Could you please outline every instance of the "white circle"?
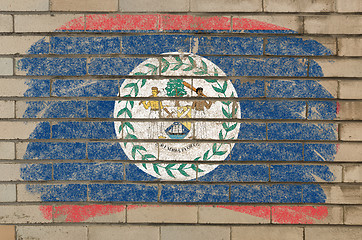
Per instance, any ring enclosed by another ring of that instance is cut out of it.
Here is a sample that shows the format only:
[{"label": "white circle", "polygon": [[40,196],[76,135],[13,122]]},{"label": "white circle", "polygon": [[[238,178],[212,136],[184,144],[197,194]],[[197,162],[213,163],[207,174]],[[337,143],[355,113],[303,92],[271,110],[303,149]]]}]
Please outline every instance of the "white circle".
[{"label": "white circle", "polygon": [[[236,139],[239,132],[239,123],[224,121],[222,120],[231,118],[233,110],[236,116],[240,115],[240,105],[227,101],[207,101],[201,97],[197,97],[195,89],[201,87],[205,96],[210,97],[238,97],[231,81],[211,78],[215,76],[227,76],[220,68],[210,61],[197,55],[184,55],[177,53],[166,53],[162,59],[161,67],[157,58],[150,58],[138,65],[129,75],[135,75],[144,74],[138,79],[125,79],[120,88],[119,95],[122,97],[126,96],[137,97],[151,97],[146,101],[115,101],[114,117],[126,119],[159,119],[154,121],[132,121],[114,122],[117,138],[136,139],[202,139],[223,140]],[[136,142],[120,143],[123,150],[130,160],[166,160],[190,162],[177,164],[161,163],[135,163],[137,167],[146,173],[163,180],[175,180],[179,181],[195,179],[208,173],[216,168],[218,164],[199,164],[197,169],[195,163],[202,161],[223,161],[229,154],[234,144],[230,143],[191,142],[163,142],[157,143],[148,141],[148,142]],[[171,100],[163,101],[152,101],[152,90],[155,86],[158,90],[157,97],[167,97]],[[167,79],[147,79],[147,75],[157,75],[159,70],[164,76],[172,76]],[[171,98],[176,94],[180,96],[195,97],[195,100],[176,101]],[[220,121],[188,121],[182,118],[199,118],[220,119]],[[177,122],[163,121],[159,118],[180,118]],[[190,79],[178,79],[177,76],[190,76]],[[197,111],[197,106],[202,106]]]}]

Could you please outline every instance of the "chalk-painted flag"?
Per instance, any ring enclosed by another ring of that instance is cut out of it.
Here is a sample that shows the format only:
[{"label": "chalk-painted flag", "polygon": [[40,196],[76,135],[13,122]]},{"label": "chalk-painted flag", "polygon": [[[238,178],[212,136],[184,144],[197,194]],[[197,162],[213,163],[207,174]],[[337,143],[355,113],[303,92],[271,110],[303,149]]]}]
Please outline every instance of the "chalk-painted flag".
[{"label": "chalk-painted flag", "polygon": [[[42,39],[32,45],[28,52],[39,56],[24,57],[18,61],[18,71],[30,77],[25,97],[46,97],[46,100],[39,99],[28,101],[23,118],[42,118],[30,135],[23,158],[32,163],[22,165],[22,178],[35,184],[28,184],[24,190],[46,202],[66,202],[179,203],[217,204],[221,207],[265,218],[270,217],[258,208],[224,205],[231,203],[324,203],[327,197],[318,182],[335,180],[334,170],[323,164],[307,164],[318,161],[332,161],[336,152],[337,124],[317,122],[336,118],[337,106],[329,82],[312,80],[323,75],[323,70],[310,56],[332,55],[331,51],[316,41],[295,36],[296,31],[253,19],[225,17],[196,17],[188,15],[92,15],[75,19],[59,28],[52,37]],[[310,221],[303,212],[307,207],[282,207],[274,207],[274,214],[283,216],[280,221],[295,221],[285,211],[294,211],[303,216],[304,222]],[[311,218],[323,218],[327,210],[322,207],[309,211]],[[106,214],[124,209],[93,207],[95,212],[102,211]],[[37,159],[48,160],[43,163],[34,163]],[[58,211],[66,211],[60,206]]]}]

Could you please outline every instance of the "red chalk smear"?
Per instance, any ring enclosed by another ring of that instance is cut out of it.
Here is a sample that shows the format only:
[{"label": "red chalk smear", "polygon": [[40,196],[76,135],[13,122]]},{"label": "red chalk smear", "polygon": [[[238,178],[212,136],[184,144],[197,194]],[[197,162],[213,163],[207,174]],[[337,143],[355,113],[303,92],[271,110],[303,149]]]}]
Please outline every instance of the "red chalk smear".
[{"label": "red chalk smear", "polygon": [[[148,31],[154,31],[158,30],[162,31],[183,30],[216,30],[231,31],[231,22],[230,17],[214,16],[208,16],[176,15],[172,14],[148,15],[144,14],[138,15],[103,14],[102,14],[86,15],[86,21],[84,21],[84,16],[73,20],[64,25],[60,28],[58,30],[108,30],[124,30],[135,31],[139,30]],[[242,18],[233,18],[233,30],[290,30],[290,29],[252,19]]]},{"label": "red chalk smear", "polygon": [[203,17],[187,15],[173,15],[160,15],[160,28],[159,26],[160,31],[175,30],[231,30],[231,24],[230,17],[220,17],[216,16],[210,17]]},{"label": "red chalk smear", "polygon": [[104,15],[86,15],[86,30],[157,30],[158,20],[158,16],[156,15],[110,15],[102,14]]},{"label": "red chalk smear", "polygon": [[282,27],[272,24],[263,22],[256,20],[244,18],[233,18],[233,30],[290,30],[290,29]]},{"label": "red chalk smear", "polygon": [[[48,220],[62,216],[66,216],[65,222],[82,222],[94,217],[108,215],[124,211],[127,206],[121,205],[116,206],[110,205],[88,205],[84,206],[72,205],[63,205],[54,207],[54,215],[52,211],[52,206],[40,206],[40,210],[43,214],[44,218]],[[328,208],[321,206],[316,207],[308,206],[275,206],[271,208],[273,223],[303,224],[312,224],[316,223],[316,220],[322,220],[328,216]],[[219,205],[215,207],[247,214],[266,219],[270,219],[270,207],[266,206],[231,206]],[[127,208],[128,210],[147,207],[161,207],[158,205],[129,205]],[[204,205],[207,207],[211,207],[214,205]]]},{"label": "red chalk smear", "polygon": [[337,102],[336,110],[337,116],[339,114],[340,110],[340,104],[341,103]]},{"label": "red chalk smear", "polygon": [[39,207],[41,212],[42,212],[45,219],[50,220],[52,219],[53,214],[52,210],[53,210],[52,206],[41,206]]},{"label": "red chalk smear", "polygon": [[83,30],[83,32],[85,28],[84,17],[80,17],[76,19],[74,19],[65,24],[61,27],[56,30]]},{"label": "red chalk smear", "polygon": [[272,207],[272,218],[274,223],[278,223],[299,224],[312,224],[316,223],[316,220],[322,220],[322,219],[327,217],[328,215],[328,208],[323,206],[314,207],[310,206],[274,206],[276,207]]},{"label": "red chalk smear", "polygon": [[161,207],[158,205],[128,205],[127,208],[127,210],[138,209],[136,208],[151,207]]},{"label": "red chalk smear", "polygon": [[88,205],[84,206],[72,205],[63,205],[54,207],[54,214],[52,214],[52,206],[40,206],[40,210],[43,214],[44,218],[48,219],[52,219],[52,217],[57,218],[61,216],[66,216],[65,222],[80,222],[88,220],[90,218],[100,216],[108,215],[119,212],[122,212],[126,207],[122,205],[115,206],[109,205]]},{"label": "red chalk smear", "polygon": [[220,205],[215,207],[222,208],[232,210],[238,212],[245,213],[253,216],[260,217],[265,219],[269,219],[270,217],[270,207],[260,206],[224,206]]}]

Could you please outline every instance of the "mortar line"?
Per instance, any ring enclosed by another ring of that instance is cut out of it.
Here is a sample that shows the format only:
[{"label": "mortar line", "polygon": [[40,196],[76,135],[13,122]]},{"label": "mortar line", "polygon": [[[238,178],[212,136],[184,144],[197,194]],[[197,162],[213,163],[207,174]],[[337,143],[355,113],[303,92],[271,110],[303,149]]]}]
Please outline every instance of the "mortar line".
[{"label": "mortar line", "polygon": [[[147,101],[151,99],[147,97],[129,97],[125,98],[117,97],[64,97],[57,97],[53,96],[47,97],[4,97],[0,97],[0,100],[5,101],[16,101],[20,102],[37,101],[50,101],[54,102],[75,101],[126,101],[130,100],[137,101]],[[245,97],[240,98],[236,97],[227,97],[223,98],[213,97],[205,97],[204,99],[217,102],[226,101],[230,101],[237,102],[249,100],[259,100],[273,102],[281,102],[292,101],[296,102],[313,101],[339,102],[344,102],[355,103],[353,102],[361,103],[362,99],[350,99],[328,98],[313,98],[315,99],[307,98],[276,98],[254,97]],[[157,101],[177,101],[175,100],[184,101],[192,101],[199,100],[195,96],[181,98],[179,97],[172,98],[160,97],[151,98]],[[96,118],[94,117],[91,119],[120,119],[120,118],[100,117]],[[336,120],[339,121],[345,121],[343,120]],[[52,118],[55,119],[60,119],[58,118]],[[136,119],[141,119],[140,117]],[[293,120],[292,118],[288,120]]]},{"label": "mortar line", "polygon": [[304,102],[306,103],[305,106],[306,106],[305,119],[306,120],[308,121],[309,119],[309,101],[307,100]]},{"label": "mortar line", "polygon": [[11,56],[12,62],[12,73],[11,77],[15,76],[16,74],[16,59],[12,57]]},{"label": "mortar line", "polygon": [[[127,204],[136,205],[142,205],[159,206],[160,202],[133,202],[111,201],[94,201],[90,202],[82,201],[62,201],[42,202],[40,200],[36,202],[34,201],[10,202],[2,202],[1,205],[6,206],[17,206],[21,205],[38,206],[51,206],[55,207],[61,205],[70,205],[87,206],[91,204],[118,205],[123,205]],[[208,202],[182,202],[184,203],[176,202],[162,202],[163,205],[172,206],[186,206],[190,205],[203,207],[201,206],[209,205],[213,206],[218,204],[234,206],[238,206],[242,205],[249,206],[256,206],[271,207],[271,204],[275,207],[292,206],[296,207],[301,206],[301,203],[270,203],[256,202],[252,203],[236,202],[231,203],[229,202],[216,202],[212,203]],[[361,207],[362,205],[361,203],[356,203],[352,204],[346,203],[302,203],[305,205],[315,207],[321,207],[325,206],[332,207],[344,207],[342,206],[351,207]],[[324,223],[320,225],[325,225]],[[337,223],[333,225],[338,225]]]},{"label": "mortar line", "polygon": [[17,118],[17,113],[16,109],[17,105],[17,101],[14,101],[14,105],[13,109],[14,113],[13,115],[16,120]]},{"label": "mortar line", "polygon": [[269,224],[273,225],[273,206],[272,205],[268,205],[269,209],[270,216],[269,219]]},{"label": "mortar line", "polygon": [[232,16],[234,15],[230,16],[230,32],[233,33],[233,20],[234,16]]},{"label": "mortar line", "polygon": [[14,160],[12,160],[12,163],[15,159],[15,161],[19,159],[18,158],[17,154],[18,156],[17,151],[17,143],[14,142],[14,147],[13,145],[14,153]]},{"label": "mortar line", "polygon": [[229,239],[232,240],[232,227],[230,224],[229,229]]},{"label": "mortar line", "polygon": [[[294,161],[290,162],[280,161],[276,161],[271,163],[277,165],[281,165],[281,166],[285,165],[296,164],[303,166],[315,166],[315,165],[319,166],[321,162],[310,162]],[[5,164],[9,164],[13,163],[18,164],[51,164],[53,160],[45,160],[15,161],[16,162],[10,161],[2,162],[0,163]],[[255,163],[255,161],[244,161],[240,163],[234,160],[229,161],[225,163],[220,163],[213,161],[206,163],[202,163],[205,165],[216,165],[214,164],[223,165],[246,165]],[[97,161],[91,160],[83,161],[85,160],[77,160],[76,163],[94,163],[92,162],[101,163],[126,163],[130,160],[107,160],[109,161],[101,160]],[[341,164],[352,165],[358,164],[355,162],[345,162],[341,163],[339,162],[335,163],[330,161],[329,163],[325,163],[326,165],[335,166],[335,165],[340,166]],[[136,163],[172,163],[171,159],[168,161],[159,161],[152,161],[148,162],[142,161],[134,161],[136,165]],[[258,165],[265,165],[272,164],[268,161],[258,161]],[[53,162],[60,163],[72,163],[75,162],[70,160],[66,161],[60,161],[57,160]],[[186,160],[184,161],[179,161],[181,165],[184,163],[187,164],[191,164],[192,162]],[[344,183],[347,184],[358,184],[353,182],[351,183]],[[22,181],[18,183],[23,183]],[[103,180],[98,180],[101,181]]]},{"label": "mortar line", "polygon": [[158,226],[159,240],[161,240],[161,236],[162,232],[161,230],[162,226],[160,225]]},{"label": "mortar line", "polygon": [[15,15],[13,14],[11,14],[12,18],[12,32],[10,33],[15,33]]},{"label": "mortar line", "polygon": [[342,177],[341,181],[344,182],[345,182],[345,165],[343,164],[341,165],[342,169]]},{"label": "mortar line", "polygon": [[347,205],[346,207],[346,205],[342,205],[342,224],[346,224],[346,220],[345,218],[346,216],[345,217],[346,213],[345,215]]},{"label": "mortar line", "polygon": [[18,232],[19,224],[17,224],[14,226],[15,230],[14,236],[15,238],[13,239],[18,239]]},{"label": "mortar line", "polygon": [[303,229],[303,234],[302,232],[303,236],[302,234],[303,240],[306,240],[305,232],[306,228],[304,226]]},{"label": "mortar line", "polygon": [[86,225],[86,239],[89,240],[89,236],[90,238],[89,233],[89,225]]},{"label": "mortar line", "polygon": [[341,82],[341,80],[337,80],[337,98],[339,103],[341,101],[340,96]]},{"label": "mortar line", "polygon": [[128,209],[129,211],[128,207],[130,205],[126,203],[125,206],[125,223],[128,223]]},{"label": "mortar line", "polygon": [[[222,16],[227,14],[231,15],[250,16],[251,14],[259,16],[263,16],[271,14],[276,15],[302,16],[313,16],[317,17],[322,16],[342,16],[347,15],[356,16],[360,15],[360,12],[339,12],[335,11],[325,12],[289,12],[285,11],[281,12],[243,11],[239,11],[232,12],[228,11],[208,12],[204,12],[193,11],[189,13],[193,16]],[[108,12],[102,11],[49,11],[8,11],[0,10],[0,14],[4,14],[9,15],[13,14],[16,15],[74,15],[80,15],[85,14],[90,15],[105,14]],[[157,14],[165,14],[180,15],[185,14],[188,12],[183,10],[183,11],[174,12],[172,11],[165,12],[157,11],[136,11],[138,12],[130,11],[115,11],[117,12],[111,11],[109,12],[110,14],[115,13],[122,15],[127,15],[131,14],[135,15],[142,14],[148,14],[152,15]]]}]

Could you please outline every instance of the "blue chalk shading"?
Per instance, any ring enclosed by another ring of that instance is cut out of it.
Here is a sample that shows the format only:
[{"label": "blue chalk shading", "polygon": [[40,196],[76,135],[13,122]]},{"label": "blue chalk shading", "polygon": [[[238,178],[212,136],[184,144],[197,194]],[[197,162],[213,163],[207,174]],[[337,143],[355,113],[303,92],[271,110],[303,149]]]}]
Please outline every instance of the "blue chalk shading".
[{"label": "blue chalk shading", "polygon": [[120,143],[94,142],[90,142],[87,146],[88,158],[92,160],[128,160],[128,158],[124,153],[123,149],[121,148]]},{"label": "blue chalk shading", "polygon": [[238,139],[245,140],[265,140],[266,138],[266,124],[264,123],[240,123],[240,128],[238,136]]},{"label": "blue chalk shading", "polygon": [[333,101],[309,101],[308,104],[308,119],[313,120],[332,120],[336,118],[337,110],[337,102]]},{"label": "blue chalk shading", "polygon": [[114,133],[112,135],[111,128],[114,132],[114,123],[112,122],[59,122],[59,123],[52,125],[52,138],[57,139],[114,139],[115,137]]},{"label": "blue chalk shading", "polygon": [[89,184],[89,201],[109,201],[130,202],[157,202],[158,194],[158,187],[156,186],[136,184]]},{"label": "blue chalk shading", "polygon": [[301,203],[302,201],[302,186],[300,185],[291,185],[281,184],[278,184],[274,185],[270,185],[271,201],[273,203]]},{"label": "blue chalk shading", "polygon": [[234,57],[230,57],[224,56],[217,57],[207,56],[208,57],[204,57],[209,60],[219,67],[227,76],[233,76],[235,75],[233,65],[234,67]]},{"label": "blue chalk shading", "polygon": [[296,34],[299,32],[292,30],[233,30],[233,32],[237,32],[250,33],[269,34]]},{"label": "blue chalk shading", "polygon": [[[216,169],[209,173],[203,176],[198,178],[199,181],[212,182],[269,182],[269,167],[266,165],[228,165],[220,164]],[[203,165],[201,163],[198,168],[203,169]]]},{"label": "blue chalk shading", "polygon": [[87,116],[86,109],[86,101],[27,101],[28,106],[24,114],[23,113],[23,118],[84,118]]},{"label": "blue chalk shading", "polygon": [[89,101],[88,104],[88,117],[91,118],[112,118],[114,117],[113,112],[115,104],[115,101]]},{"label": "blue chalk shading", "polygon": [[119,53],[121,52],[120,47],[120,37],[50,37],[50,45],[51,53],[56,54],[106,54]]},{"label": "blue chalk shading", "polygon": [[[273,57],[260,58],[221,56],[223,57],[206,57],[217,65],[229,76],[303,76],[322,77],[324,72],[314,59],[308,62],[303,58]],[[55,142],[29,142],[24,159],[52,159],[69,160],[86,159],[86,153],[89,159],[106,160],[128,160],[119,143],[93,142],[85,143]],[[301,197],[301,185],[260,185],[248,185],[241,189],[242,185],[232,186],[231,201],[236,202],[315,203],[325,202],[326,198],[322,188],[318,185],[303,185],[303,201]],[[264,81],[258,80],[251,82],[236,80],[233,84],[239,97],[314,98],[334,98],[318,81],[306,80],[287,81],[273,80],[267,82],[267,95],[265,95]],[[151,181],[159,180],[145,173],[132,164],[126,164],[126,176],[119,175],[122,164],[116,167],[108,167],[119,163],[55,163],[54,168],[55,178],[59,180],[122,180],[124,176],[129,181]],[[50,46],[44,39],[34,44],[28,52],[32,54],[108,54],[119,53],[119,37],[55,37],[51,39],[53,52],[49,52]],[[303,143],[236,143],[228,157],[232,160],[247,161],[303,161]],[[227,185],[179,185],[167,184],[162,186],[161,201],[166,202],[229,202],[229,189]],[[129,184],[93,184],[88,187],[91,201],[116,201],[157,202],[158,186]],[[172,36],[158,36],[125,36],[123,43],[123,54],[149,54],[180,50],[188,52],[193,49],[195,41],[188,42],[191,46],[183,43],[193,37],[184,35]],[[23,58],[18,63],[18,68],[30,75],[80,76],[86,74],[86,58]],[[53,80],[52,96],[63,97],[100,97],[117,96],[119,80]],[[261,38],[221,37],[199,37],[198,54],[259,55],[262,49]],[[268,167],[263,165],[221,165],[213,171],[197,180],[203,182],[207,181],[228,182],[268,181]],[[61,139],[72,138],[116,139],[113,123],[70,123],[55,124],[53,137]],[[318,43],[285,37],[269,39],[265,53],[270,54],[302,56],[325,55],[331,54]],[[279,166],[272,166],[272,181],[315,182],[314,175],[331,182],[333,175],[325,166]],[[40,193],[43,201],[87,201],[87,189],[86,185],[72,184],[70,185],[31,185],[28,191]],[[92,58],[88,66],[90,75],[127,75],[146,58],[98,58]],[[336,152],[336,144],[304,144],[304,161],[332,161]],[[41,115],[56,118],[64,116],[83,116],[84,112],[67,110],[65,105],[30,104],[27,111],[32,117],[43,111]],[[334,125],[317,125],[313,127],[303,129],[306,133],[295,133],[300,140],[319,139],[335,139],[336,129]],[[89,101],[89,118],[113,117],[114,101]],[[27,80],[29,87],[24,96],[31,97],[48,97],[50,92],[50,80]],[[265,139],[264,124],[242,124],[239,138],[252,140]],[[42,168],[34,164],[22,168],[22,177],[31,181],[49,180],[49,167]],[[333,119],[332,107],[319,105],[310,102],[309,119]],[[289,117],[294,105],[289,105],[279,111],[268,111],[264,109],[260,119],[300,119],[295,116]],[[41,139],[48,137],[51,128],[48,123],[40,123],[30,138]],[[297,33],[291,30],[246,30],[250,33]],[[312,106],[316,106],[321,116],[312,115]],[[79,103],[74,103],[74,108],[83,109],[83,105]],[[261,113],[256,111],[254,115],[249,114],[251,119]],[[141,45],[136,39],[144,39]],[[281,138],[290,136],[273,135]],[[247,111],[241,112],[247,116]],[[68,106],[72,108],[71,101]]]},{"label": "blue chalk shading", "polygon": [[288,101],[266,100],[261,101],[257,100],[244,100],[240,101],[241,119],[306,119],[306,101]]},{"label": "blue chalk shading", "polygon": [[117,96],[119,89],[119,85],[118,80],[55,80],[52,84],[52,96],[63,97],[113,97]]},{"label": "blue chalk shading", "polygon": [[331,181],[335,180],[334,174],[330,171],[328,166],[324,165],[271,165],[271,170],[270,174],[272,182],[316,182],[320,179],[327,181]]},{"label": "blue chalk shading", "polygon": [[271,198],[270,187],[267,185],[231,185],[230,188],[230,201],[233,202],[240,202],[263,203],[267,203],[271,202]]},{"label": "blue chalk shading", "polygon": [[125,167],[126,175],[125,177],[127,181],[154,181],[159,180],[159,179],[148,174],[147,174],[140,169],[134,164],[127,164]]},{"label": "blue chalk shading", "polygon": [[[314,77],[322,77],[324,76],[323,71],[320,65],[314,60],[309,60],[309,75],[307,76]],[[331,62],[333,62],[332,60]]]},{"label": "blue chalk shading", "polygon": [[230,190],[231,194],[230,196],[231,202],[246,203],[244,202],[259,203],[302,203],[302,185],[296,185],[276,184],[274,185],[231,185]]},{"label": "blue chalk shading", "polygon": [[337,152],[337,145],[335,144],[305,144],[304,149],[304,160],[307,161],[334,161],[334,157]]},{"label": "blue chalk shading", "polygon": [[30,133],[29,139],[50,139],[50,123],[48,122],[41,122],[37,124],[37,125],[31,134]]},{"label": "blue chalk shading", "polygon": [[235,57],[234,68],[235,76],[289,76],[294,77],[307,76],[308,70],[308,62],[306,59],[296,58],[288,58],[284,57],[278,58],[257,58],[239,57]]},{"label": "blue chalk shading", "polygon": [[86,143],[57,142],[59,143],[49,142],[30,142],[27,147],[26,154],[22,157],[25,159],[52,159],[67,160],[86,159]]},{"label": "blue chalk shading", "polygon": [[230,154],[230,159],[233,161],[299,161],[303,160],[303,144],[299,143],[236,143],[233,148]]},{"label": "blue chalk shading", "polygon": [[268,55],[280,55],[303,56],[318,56],[333,55],[332,51],[328,49],[324,46],[315,40],[303,40],[302,38],[282,37],[277,37],[273,38],[268,38],[265,48],[265,53]]},{"label": "blue chalk shading", "polygon": [[88,66],[88,70],[90,75],[127,75],[138,65],[146,59],[140,58],[92,58]]},{"label": "blue chalk shading", "polygon": [[54,180],[107,180],[111,181],[118,180],[123,180],[123,163],[54,163]]},{"label": "blue chalk shading", "polygon": [[324,191],[321,187],[320,185],[310,184],[305,184],[301,187],[303,187],[303,203],[325,203],[326,199],[327,199],[326,195]]},{"label": "blue chalk shading", "polygon": [[141,36],[122,36],[122,54],[160,54],[170,52],[189,52],[190,48],[190,37],[183,35],[145,35]]},{"label": "blue chalk shading", "polygon": [[86,58],[22,58],[17,62],[17,66],[19,70],[26,71],[27,75],[42,76],[47,76],[45,75],[52,76],[82,76],[87,74],[86,65]]},{"label": "blue chalk shading", "polygon": [[25,84],[28,85],[28,88],[24,94],[24,97],[49,97],[50,95],[50,80],[33,79],[29,79],[25,81]]},{"label": "blue chalk shading", "polygon": [[87,199],[87,185],[77,184],[62,184],[58,185],[27,185],[26,187],[29,192],[33,193],[37,193],[41,195],[41,200],[46,202],[57,201],[86,201]]},{"label": "blue chalk shading", "polygon": [[26,181],[41,181],[52,180],[52,164],[22,164],[21,167],[21,178]]},{"label": "blue chalk shading", "polygon": [[198,38],[193,38],[191,42],[192,43],[191,48],[191,52],[193,49],[197,49],[197,52],[193,52],[196,54],[203,55],[205,54],[210,55],[216,54],[214,55],[263,55],[263,39],[256,37],[200,37]]},{"label": "blue chalk shading", "polygon": [[162,185],[161,192],[160,201],[163,202],[229,202],[229,186],[225,185],[187,185],[181,184],[183,185]]},{"label": "blue chalk shading", "polygon": [[267,97],[276,98],[334,98],[329,91],[326,90],[318,81],[310,80],[271,80],[266,82],[266,93]]},{"label": "blue chalk shading", "polygon": [[237,93],[237,97],[241,97],[240,98],[244,97],[257,98],[261,97],[265,97],[264,81],[262,80],[258,80],[252,81],[236,79],[237,80],[232,80],[233,85]]},{"label": "blue chalk shading", "polygon": [[49,42],[47,42],[45,38],[43,38],[39,40],[35,43],[33,44],[32,45],[27,52],[27,53],[32,54],[49,54],[50,46]]},{"label": "blue chalk shading", "polygon": [[299,123],[268,123],[268,139],[273,140],[324,140],[328,141],[337,140],[337,124],[321,124]]}]

